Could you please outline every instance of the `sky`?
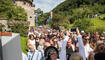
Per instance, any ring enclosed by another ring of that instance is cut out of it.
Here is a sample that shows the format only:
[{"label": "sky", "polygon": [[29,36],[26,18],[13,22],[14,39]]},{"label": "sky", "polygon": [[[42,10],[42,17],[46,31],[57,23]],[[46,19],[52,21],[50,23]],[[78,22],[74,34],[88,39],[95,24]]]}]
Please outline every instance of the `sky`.
[{"label": "sky", "polygon": [[39,8],[44,12],[44,13],[49,12],[52,10],[58,5],[62,2],[66,1],[64,0],[34,0],[34,2],[33,2],[35,5],[35,10]]}]

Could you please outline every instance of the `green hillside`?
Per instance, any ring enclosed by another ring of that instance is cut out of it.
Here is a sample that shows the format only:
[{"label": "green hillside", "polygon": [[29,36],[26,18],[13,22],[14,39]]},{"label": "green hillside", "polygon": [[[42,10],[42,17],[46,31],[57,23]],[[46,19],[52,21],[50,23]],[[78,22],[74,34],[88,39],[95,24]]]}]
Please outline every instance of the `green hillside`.
[{"label": "green hillside", "polygon": [[[104,18],[105,14],[104,15],[105,11],[105,0],[67,0],[65,1],[59,5],[55,8],[53,10],[54,16],[50,24],[51,24],[52,27],[55,28],[55,26],[60,26],[62,25],[66,27],[67,28],[74,27],[78,27],[82,30],[89,31],[101,31],[101,33],[104,29],[103,28],[105,24],[103,18]],[[99,15],[96,17],[95,19],[95,15]],[[102,18],[102,19],[99,19],[99,17]],[[53,22],[57,22],[57,24],[55,23]],[[91,15],[92,17],[90,20]]]},{"label": "green hillside", "polygon": [[102,20],[98,18],[94,18],[90,19],[91,21],[94,25],[89,27],[89,29],[88,27],[86,31],[94,32],[99,31],[97,32],[101,32],[105,31],[105,21]]},{"label": "green hillside", "polygon": [[67,0],[65,1],[57,6],[57,7],[53,9],[54,14],[55,13],[62,12],[67,13],[65,12],[69,13],[72,9],[81,7],[81,5],[82,5],[95,6],[93,5],[97,3],[98,4],[104,5],[105,4],[105,0]]}]

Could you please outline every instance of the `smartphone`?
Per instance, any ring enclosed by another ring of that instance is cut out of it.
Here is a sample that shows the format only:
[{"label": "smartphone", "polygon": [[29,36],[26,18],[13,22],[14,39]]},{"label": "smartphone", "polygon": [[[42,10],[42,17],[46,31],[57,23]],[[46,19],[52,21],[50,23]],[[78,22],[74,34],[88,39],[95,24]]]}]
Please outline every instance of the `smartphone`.
[{"label": "smartphone", "polygon": [[76,32],[76,28],[71,28],[71,32]]}]

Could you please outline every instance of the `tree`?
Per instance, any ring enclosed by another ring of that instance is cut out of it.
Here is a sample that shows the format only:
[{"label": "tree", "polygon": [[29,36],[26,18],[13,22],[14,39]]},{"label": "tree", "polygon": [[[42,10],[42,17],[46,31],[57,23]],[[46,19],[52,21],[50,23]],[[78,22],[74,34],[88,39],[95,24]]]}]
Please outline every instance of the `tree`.
[{"label": "tree", "polygon": [[59,26],[65,26],[65,27],[69,24],[70,24],[68,20],[66,20],[68,19],[64,17],[66,16],[62,16],[59,14],[55,14],[53,17],[53,18],[50,22],[51,27],[57,29],[59,29]]},{"label": "tree", "polygon": [[26,21],[27,19],[27,15],[24,9],[13,4],[11,0],[0,0],[0,18],[8,18],[10,20],[19,20]]},{"label": "tree", "polygon": [[82,20],[77,20],[74,22],[74,26],[72,27],[77,27],[81,30],[86,30],[88,27],[93,26],[93,23],[91,23],[91,20],[85,19],[80,19]]},{"label": "tree", "polygon": [[28,25],[20,24],[14,24],[8,27],[12,29],[10,30],[15,33],[20,33],[20,36],[27,37],[28,31],[29,26]]},{"label": "tree", "polygon": [[43,12],[39,7],[36,11],[35,9],[35,13],[38,13],[38,25],[42,25],[46,24],[47,18],[48,20],[49,13],[43,13]]}]

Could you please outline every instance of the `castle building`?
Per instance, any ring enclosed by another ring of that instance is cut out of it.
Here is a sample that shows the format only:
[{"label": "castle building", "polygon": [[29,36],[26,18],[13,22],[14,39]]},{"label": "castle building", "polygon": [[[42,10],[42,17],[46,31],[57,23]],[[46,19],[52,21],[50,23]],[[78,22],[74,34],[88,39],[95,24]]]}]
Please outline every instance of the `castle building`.
[{"label": "castle building", "polygon": [[26,11],[28,19],[27,21],[30,23],[29,26],[35,26],[35,21],[34,10],[35,6],[32,2],[34,1],[32,0],[12,0],[14,3],[15,4],[18,6],[22,6],[20,7],[24,8],[25,12]]}]

